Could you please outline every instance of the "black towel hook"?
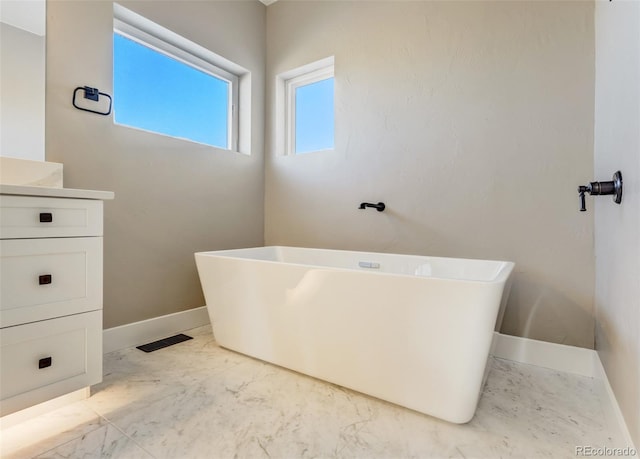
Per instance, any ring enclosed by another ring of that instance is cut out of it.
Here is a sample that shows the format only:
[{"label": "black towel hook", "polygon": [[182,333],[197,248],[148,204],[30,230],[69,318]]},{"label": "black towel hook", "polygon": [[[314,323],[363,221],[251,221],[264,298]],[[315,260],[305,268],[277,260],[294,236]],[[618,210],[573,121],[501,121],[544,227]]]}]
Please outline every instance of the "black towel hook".
[{"label": "black towel hook", "polygon": [[[85,111],[105,116],[109,115],[111,113],[112,105],[112,97],[106,93],[100,92],[98,88],[94,88],[87,86],[75,88],[73,94],[72,103],[75,108]],[[108,98],[109,104],[107,111],[103,112],[82,107],[76,104],[76,96],[79,91],[84,91],[84,98],[93,101],[98,102],[101,96]]]}]

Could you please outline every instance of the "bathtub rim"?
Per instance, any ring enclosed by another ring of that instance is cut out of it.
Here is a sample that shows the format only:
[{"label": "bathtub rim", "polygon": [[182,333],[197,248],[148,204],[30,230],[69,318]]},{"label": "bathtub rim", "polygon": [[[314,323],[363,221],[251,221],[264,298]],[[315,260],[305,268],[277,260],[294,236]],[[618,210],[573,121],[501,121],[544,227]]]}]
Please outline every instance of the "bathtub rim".
[{"label": "bathtub rim", "polygon": [[[330,270],[334,270],[342,272],[351,272],[368,274],[380,276],[397,276],[403,278],[408,278],[424,280],[456,282],[468,282],[482,284],[498,284],[506,282],[509,279],[515,268],[515,262],[502,260],[434,256],[362,251],[358,250],[316,248],[278,245],[270,245],[268,246],[260,246],[240,248],[195,252],[194,257],[200,256],[205,257],[214,257],[272,264],[279,264],[309,268]],[[295,262],[289,262],[273,260],[266,260],[258,258],[249,258],[233,256],[229,253],[245,250],[270,249],[286,249],[286,248],[305,250],[329,252],[345,252],[374,255],[395,256],[414,258],[426,258],[467,261],[484,261],[502,264],[493,279],[487,280],[430,276],[423,276],[411,274],[388,272],[382,272],[371,270],[360,270],[352,268],[347,268],[331,266],[323,266],[319,265]],[[225,252],[230,254],[225,256]]]}]

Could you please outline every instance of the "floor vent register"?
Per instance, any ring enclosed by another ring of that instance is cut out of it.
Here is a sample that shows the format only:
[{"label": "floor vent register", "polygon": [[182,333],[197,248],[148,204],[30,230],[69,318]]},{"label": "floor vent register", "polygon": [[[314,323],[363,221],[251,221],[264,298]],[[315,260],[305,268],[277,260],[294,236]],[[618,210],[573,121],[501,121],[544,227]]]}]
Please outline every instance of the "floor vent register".
[{"label": "floor vent register", "polygon": [[136,348],[148,353],[182,342],[189,340],[194,338],[184,334],[178,334],[173,336],[142,345]]}]

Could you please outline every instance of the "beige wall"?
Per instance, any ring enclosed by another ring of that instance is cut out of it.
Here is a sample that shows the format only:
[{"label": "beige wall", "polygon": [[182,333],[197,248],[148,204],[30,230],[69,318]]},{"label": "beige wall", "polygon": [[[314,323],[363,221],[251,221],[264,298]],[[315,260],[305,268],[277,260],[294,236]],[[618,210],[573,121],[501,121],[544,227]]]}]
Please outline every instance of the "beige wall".
[{"label": "beige wall", "polygon": [[0,156],[43,161],[44,157],[45,127],[45,37],[4,23],[0,23]]},{"label": "beige wall", "polygon": [[102,189],[115,191],[116,199],[105,204],[104,324],[106,328],[205,305],[192,254],[197,251],[263,245],[263,151],[265,6],[257,2],[201,2],[197,1],[121,2],[125,6],[237,63],[251,72],[252,111],[251,116],[252,154],[248,156],[114,125],[113,119],[76,110],[70,105],[74,87],[88,85],[112,95],[112,3],[107,1],[49,1],[48,5],[47,40],[46,160],[64,163],[66,187]]},{"label": "beige wall", "polygon": [[[594,5],[586,2],[279,2],[267,8],[267,84],[266,243],[446,256],[511,260],[517,263],[513,288],[502,329],[504,333],[593,348],[593,286],[594,282],[593,213],[579,213],[576,187],[593,176]],[[274,78],[278,73],[335,54],[336,151],[285,157],[274,149]],[[360,201],[386,201],[388,211],[356,210]]]},{"label": "beige wall", "polygon": [[635,443],[640,447],[640,2],[596,2],[595,165],[595,173],[599,180],[607,180],[617,170],[622,170],[624,185],[623,203],[619,207],[607,197],[597,198],[595,205],[596,301],[596,346]]}]

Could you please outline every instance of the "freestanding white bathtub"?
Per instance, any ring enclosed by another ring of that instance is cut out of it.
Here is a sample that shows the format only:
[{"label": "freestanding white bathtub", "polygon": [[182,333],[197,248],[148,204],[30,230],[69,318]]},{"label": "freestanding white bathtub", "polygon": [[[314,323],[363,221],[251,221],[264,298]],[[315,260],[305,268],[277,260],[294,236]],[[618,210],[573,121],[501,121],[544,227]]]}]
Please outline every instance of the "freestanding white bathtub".
[{"label": "freestanding white bathtub", "polygon": [[498,327],[508,292],[504,289],[515,264],[505,262],[284,247],[254,248],[196,253],[195,257],[216,341],[223,347],[404,406],[455,423],[466,423],[473,417],[483,385],[494,329]]}]

